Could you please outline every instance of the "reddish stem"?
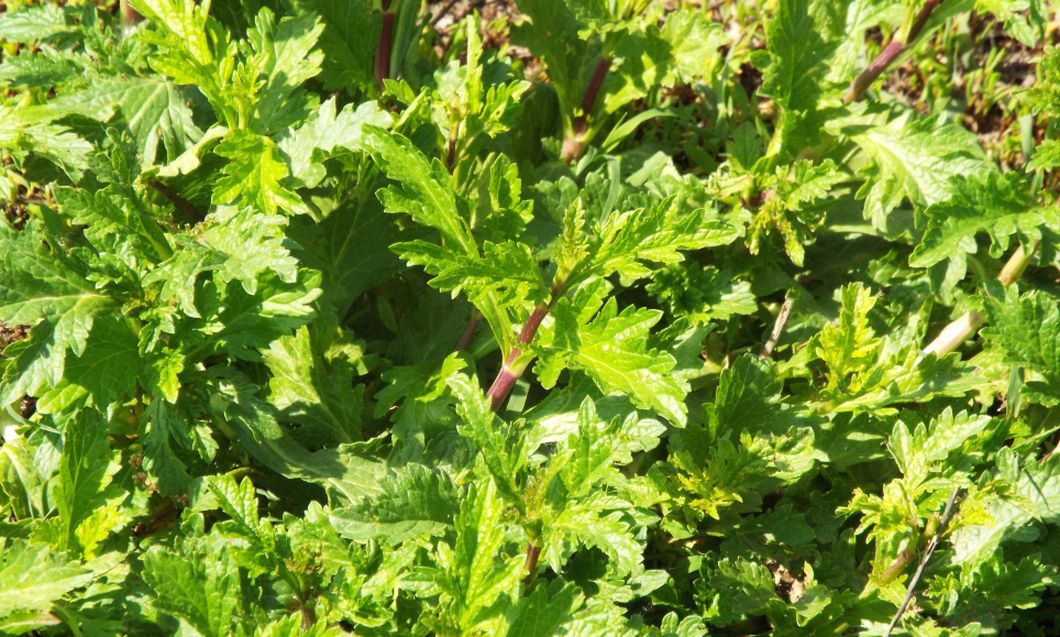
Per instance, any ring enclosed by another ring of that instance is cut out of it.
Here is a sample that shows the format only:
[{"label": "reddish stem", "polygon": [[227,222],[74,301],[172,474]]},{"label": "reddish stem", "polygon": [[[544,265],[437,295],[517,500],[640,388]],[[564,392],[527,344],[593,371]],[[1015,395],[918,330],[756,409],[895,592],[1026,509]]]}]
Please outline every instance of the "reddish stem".
[{"label": "reddish stem", "polygon": [[858,76],[852,83],[844,97],[844,102],[851,103],[860,99],[871,84],[907,49],[907,45],[915,40],[926,25],[932,13],[941,5],[944,0],[927,0],[916,17],[910,29],[905,42],[901,42],[896,39],[887,44],[884,48]]},{"label": "reddish stem", "polygon": [[471,343],[478,325],[479,325],[483,317],[474,311],[463,333],[455,346],[456,351],[461,351],[467,349]]},{"label": "reddish stem", "polygon": [[528,545],[525,561],[525,567],[527,574],[524,579],[524,586],[528,586],[533,581],[536,571],[541,549],[541,547],[536,544],[532,542]]},{"label": "reddish stem", "polygon": [[599,95],[613,62],[611,58],[604,56],[597,63],[583,97],[580,107],[581,112],[573,121],[571,135],[565,139],[561,153],[561,158],[566,164],[581,156],[584,151],[585,143],[584,137],[588,130],[588,119],[594,109]]},{"label": "reddish stem", "polygon": [[390,64],[394,25],[396,18],[395,14],[389,10],[392,0],[382,0],[381,6],[383,11],[382,22],[379,44],[376,53],[374,68],[375,82],[381,87],[384,80],[390,77]]},{"label": "reddish stem", "polygon": [[128,0],[121,0],[120,4],[121,8],[122,20],[124,26],[129,27],[136,25],[143,20],[143,16],[137,12],[134,8],[129,5]]},{"label": "reddish stem", "polygon": [[487,392],[492,411],[496,412],[509,396],[513,388],[525,369],[525,364],[520,364],[519,360],[523,353],[523,348],[531,343],[541,324],[559,297],[561,286],[553,285],[549,301],[538,304],[523,327],[516,341],[518,345],[511,350],[505,359],[501,368]]},{"label": "reddish stem", "polygon": [[446,162],[446,166],[450,172],[452,172],[456,162],[457,140],[459,133],[459,122],[457,122],[452,131],[449,138]]}]

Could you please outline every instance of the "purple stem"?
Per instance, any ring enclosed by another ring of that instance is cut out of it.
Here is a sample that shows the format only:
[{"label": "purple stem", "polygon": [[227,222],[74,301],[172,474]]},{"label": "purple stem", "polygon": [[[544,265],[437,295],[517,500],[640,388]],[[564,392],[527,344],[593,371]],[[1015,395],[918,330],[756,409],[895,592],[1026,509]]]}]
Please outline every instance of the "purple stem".
[{"label": "purple stem", "polygon": [[120,4],[121,8],[123,26],[130,27],[137,24],[143,20],[143,16],[137,12],[134,8],[129,5],[128,0],[121,0]]},{"label": "purple stem", "polygon": [[462,351],[467,349],[473,340],[475,332],[483,317],[474,311],[463,333],[455,346],[456,351]]},{"label": "purple stem", "polygon": [[561,158],[566,164],[581,156],[585,146],[584,136],[588,130],[588,119],[595,107],[599,95],[613,62],[611,58],[604,56],[598,61],[588,84],[581,103],[581,112],[573,121],[571,135],[565,139],[561,152]]},{"label": "purple stem", "polygon": [[513,388],[525,369],[525,364],[520,364],[519,360],[523,353],[523,348],[531,343],[543,321],[559,297],[561,286],[553,285],[549,301],[538,304],[523,327],[517,339],[517,346],[510,351],[501,368],[487,392],[492,411],[498,411],[510,394]]},{"label": "purple stem", "polygon": [[383,12],[380,39],[375,58],[374,71],[376,83],[381,87],[384,80],[390,77],[390,64],[394,25],[396,17],[394,13],[389,10],[392,0],[382,0],[381,5]]},{"label": "purple stem", "polygon": [[858,76],[852,83],[844,97],[844,103],[851,103],[859,100],[872,83],[907,49],[908,43],[914,42],[925,26],[931,15],[945,0],[927,0],[916,17],[910,29],[905,42],[901,42],[896,39],[887,44],[884,48]]}]

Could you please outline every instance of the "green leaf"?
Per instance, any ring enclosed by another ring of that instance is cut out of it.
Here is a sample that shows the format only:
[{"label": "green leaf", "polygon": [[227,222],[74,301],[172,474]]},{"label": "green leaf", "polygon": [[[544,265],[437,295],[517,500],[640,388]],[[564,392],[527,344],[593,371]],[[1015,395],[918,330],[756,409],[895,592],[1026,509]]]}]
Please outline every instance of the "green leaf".
[{"label": "green leaf", "polygon": [[322,309],[332,307],[336,316],[345,316],[353,303],[365,292],[383,281],[390,275],[400,270],[402,266],[389,247],[396,230],[377,202],[371,201],[342,207],[334,211],[321,223],[304,216],[293,219],[288,234],[298,243],[291,249],[303,266],[320,271],[324,276],[320,304]]},{"label": "green leaf", "polygon": [[988,342],[999,346],[1007,363],[1024,366],[1040,376],[1040,380],[1036,379],[1027,384],[1034,396],[1048,404],[1056,404],[1060,399],[1060,307],[1055,296],[1041,291],[1033,291],[1021,296],[1009,291],[1004,300],[990,299],[986,306],[990,326],[983,330]]},{"label": "green leaf", "polygon": [[646,208],[611,214],[600,221],[598,246],[590,250],[591,256],[586,271],[604,277],[617,272],[626,284],[649,275],[653,272],[646,263],[659,264],[671,264],[683,260],[682,252],[729,244],[739,236],[738,230],[706,210],[688,210],[678,199],[665,199]]},{"label": "green leaf", "polygon": [[160,611],[178,619],[182,625],[208,637],[220,637],[231,634],[233,625],[242,609],[240,576],[229,551],[223,549],[219,552],[187,554],[156,545],[144,552],[142,558],[144,564],[143,579],[155,594],[153,602]]},{"label": "green leaf", "polygon": [[57,601],[72,591],[90,582],[94,577],[93,573],[79,564],[68,560],[61,554],[52,552],[48,547],[33,546],[24,540],[16,539],[0,540],[0,619],[10,617],[16,612],[35,611],[49,611]]},{"label": "green leaf", "polygon": [[457,368],[445,381],[457,400],[456,410],[461,419],[458,430],[461,435],[474,443],[495,483],[503,495],[521,507],[523,498],[519,487],[518,474],[526,462],[525,441],[521,436],[505,431],[497,425],[497,418],[491,409],[484,393],[472,380]]},{"label": "green leaf", "polygon": [[508,628],[507,637],[551,637],[562,633],[563,626],[570,620],[574,612],[583,602],[583,596],[575,586],[553,582],[548,586],[538,586],[533,588],[529,595],[521,598],[511,611]]},{"label": "green leaf", "polygon": [[973,177],[957,185],[953,197],[946,202],[930,206],[924,212],[928,224],[922,238],[910,257],[910,265],[914,267],[929,267],[947,258],[959,265],[959,271],[963,273],[966,254],[975,254],[978,249],[975,235],[986,232],[991,239],[990,256],[999,259],[1008,249],[1014,234],[1024,246],[1041,238],[1043,228],[1060,229],[1060,215],[1053,206],[1038,206],[1028,194],[1027,186],[1016,176],[991,173],[982,178]]},{"label": "green leaf", "polygon": [[[74,421],[68,423],[63,442],[63,449],[60,462],[56,495],[56,503],[63,530],[63,547],[88,554],[93,551],[95,544],[110,532],[111,528],[92,528],[93,513],[106,506],[108,498],[107,488],[118,469],[115,454],[109,447],[107,432],[107,423],[90,410],[82,410]],[[102,525],[113,521],[97,521]]]},{"label": "green leaf", "polygon": [[362,103],[355,109],[349,104],[336,114],[336,100],[332,98],[323,103],[317,111],[287,137],[280,141],[279,148],[288,157],[291,169],[291,176],[301,182],[307,187],[315,187],[325,178],[326,172],[322,160],[339,149],[359,149],[364,147],[362,130],[365,124],[385,129],[391,125],[392,116],[373,102]]},{"label": "green leaf", "polygon": [[490,616],[485,611],[503,596],[514,596],[522,576],[522,560],[518,557],[505,559],[502,550],[505,531],[503,520],[503,504],[491,479],[469,490],[455,519],[456,541],[453,551],[450,592],[456,600],[458,624],[466,629],[472,628]]},{"label": "green leaf", "polygon": [[808,111],[815,106],[823,89],[822,82],[827,71],[826,61],[831,54],[811,11],[811,0],[779,0],[776,13],[766,26],[766,43],[770,61],[763,74],[763,83],[759,90],[779,103],[785,110]]},{"label": "green leaf", "polygon": [[268,214],[274,214],[280,209],[295,214],[308,213],[309,209],[297,194],[281,183],[288,177],[288,168],[281,158],[274,142],[269,138],[243,131],[236,131],[228,135],[214,150],[217,154],[229,160],[214,190],[213,204],[238,204],[251,207]]},{"label": "green leaf", "polygon": [[706,608],[704,616],[711,625],[726,626],[746,617],[764,614],[769,603],[776,596],[772,573],[765,566],[743,559],[722,559],[704,568],[696,587]]},{"label": "green leaf", "polygon": [[932,473],[945,473],[948,468],[957,468],[958,462],[944,463],[950,454],[962,449],[966,442],[984,432],[993,422],[989,416],[976,416],[963,412],[955,414],[948,408],[927,425],[919,424],[912,430],[902,421],[897,422],[888,443],[888,449],[901,470],[908,488],[918,487]]},{"label": "green leaf", "polygon": [[311,452],[293,440],[277,422],[272,408],[255,394],[257,387],[233,370],[215,370],[210,388],[214,391],[211,406],[218,415],[226,419],[247,451],[265,466],[287,477],[301,479],[335,489],[352,502],[357,502],[363,497],[379,491],[379,480],[383,472],[383,463],[371,458],[356,445],[351,445]]},{"label": "green leaf", "polygon": [[1021,43],[1029,47],[1035,47],[1045,33],[1046,23],[1045,16],[1049,13],[1040,0],[976,0],[976,11],[983,13],[992,13],[997,20],[1004,22],[1006,31]]},{"label": "green leaf", "polygon": [[710,21],[705,13],[686,6],[682,6],[675,11],[669,14],[660,32],[660,37],[670,45],[670,63],[665,65],[671,69],[663,84],[691,83],[706,77],[719,59],[719,48],[729,43],[729,38],[724,32],[720,23]]},{"label": "green leaf", "polygon": [[407,464],[387,474],[380,483],[381,492],[373,497],[366,499],[355,507],[333,510],[330,517],[331,522],[340,535],[359,542],[375,538],[395,546],[413,537],[425,535],[441,536],[449,532],[459,509],[459,499],[456,487],[451,478],[441,470],[416,464]]},{"label": "green leaf", "polygon": [[269,400],[280,412],[283,419],[300,424],[298,436],[302,441],[320,441],[326,443],[349,443],[361,438],[363,400],[362,389],[354,387],[353,381],[359,367],[363,365],[361,347],[339,331],[329,334],[324,329],[311,331],[303,326],[294,335],[282,337],[274,341],[264,355],[264,362],[272,373],[269,383]]},{"label": "green leaf", "polygon": [[67,21],[66,13],[61,5],[53,4],[44,4],[33,6],[22,6],[13,11],[9,9],[0,15],[0,40],[15,43],[30,43],[36,41],[48,40],[57,36],[69,34],[75,31],[75,27]]},{"label": "green leaf", "polygon": [[263,9],[255,16],[254,27],[247,31],[247,39],[251,52],[248,66],[236,72],[235,85],[250,84],[239,72],[254,68],[259,76],[253,82],[259,86],[254,106],[253,130],[266,134],[283,130],[303,117],[310,106],[315,105],[315,100],[304,95],[298,87],[321,72],[324,54],[316,49],[316,43],[323,29],[315,15],[283,18],[277,22],[271,10]]},{"label": "green leaf", "polygon": [[805,254],[804,243],[808,243],[817,227],[824,222],[823,202],[836,184],[847,180],[832,160],[826,160],[816,165],[806,160],[798,160],[794,164],[778,167],[775,174],[767,182],[769,186],[764,202],[756,212],[748,229],[748,247],[752,254],[758,254],[761,236],[774,230],[780,234],[787,254],[795,265],[802,266]]},{"label": "green leaf", "polygon": [[174,441],[189,441],[185,424],[181,422],[179,415],[166,401],[156,398],[151,402],[146,411],[146,429],[143,435],[144,452],[143,457],[143,467],[148,474],[155,479],[159,493],[167,497],[186,494],[191,490],[192,480],[185,463],[177,454],[173,445]]},{"label": "green leaf", "polygon": [[301,11],[318,14],[324,27],[319,39],[319,48],[324,55],[320,79],[326,91],[357,89],[367,92],[374,84],[373,70],[374,52],[373,47],[358,45],[363,42],[378,42],[381,25],[381,14],[374,10],[372,3],[367,0],[296,0],[295,5]]},{"label": "green leaf", "polygon": [[1054,524],[1060,515],[1060,464],[1055,456],[1041,462],[1029,461],[1021,462],[1010,449],[1002,449],[997,455],[998,477],[1011,484],[1004,497],[993,497],[982,504],[985,515],[970,515],[968,520],[952,531],[952,540],[955,563],[979,564],[988,559],[1005,540],[1030,540],[1038,535],[1027,526],[1035,519]]},{"label": "green leaf", "polygon": [[128,323],[109,316],[101,316],[94,324],[82,356],[67,356],[64,372],[64,383],[82,388],[91,396],[91,402],[97,409],[104,409],[113,402],[133,395],[141,374],[141,362],[137,335]]},{"label": "green leaf", "polygon": [[72,179],[79,179],[88,167],[88,156],[92,148],[88,142],[64,126],[53,123],[57,116],[44,107],[15,108],[0,102],[0,156],[9,156],[19,163],[33,155],[43,157],[60,168]]},{"label": "green leaf", "polygon": [[840,293],[841,305],[838,319],[821,330],[816,344],[816,354],[828,367],[828,388],[833,389],[845,387],[851,375],[875,367],[879,361],[882,345],[869,323],[869,313],[876,304],[876,297],[866,288],[860,284],[851,284],[843,287]]},{"label": "green leaf", "polygon": [[437,230],[447,243],[469,255],[477,255],[477,248],[467,221],[459,213],[450,175],[438,159],[431,162],[405,137],[373,126],[363,126],[365,150],[395,184],[380,191],[378,195],[386,211],[394,213],[401,212],[409,214],[417,223]]},{"label": "green leaf", "polygon": [[705,325],[715,321],[724,321],[736,316],[749,315],[758,311],[758,303],[749,282],[734,279],[730,272],[709,266],[678,264],[655,271],[646,288],[669,313],[675,316],[686,318],[696,324]]},{"label": "green leaf", "polygon": [[72,93],[65,93],[47,104],[48,111],[61,115],[75,114],[105,122],[117,114],[131,133],[142,166],[146,168],[155,164],[160,146],[165,149],[164,160],[171,161],[202,137],[202,132],[194,123],[188,95],[174,83],[161,78],[133,78],[108,78],[95,81],[85,90]]},{"label": "green leaf", "polygon": [[263,214],[250,208],[239,209],[227,207],[217,210],[206,218],[202,226],[200,243],[222,256],[217,267],[217,278],[224,283],[238,281],[249,295],[257,294],[259,281],[264,273],[271,272],[287,283],[293,283],[298,277],[298,262],[289,252],[283,230],[287,222],[283,216]]},{"label": "green leaf", "polygon": [[687,381],[674,376],[675,359],[668,353],[651,348],[648,342],[651,328],[663,317],[661,311],[627,307],[619,313],[617,303],[612,297],[598,312],[601,300],[592,289],[587,288],[570,301],[562,301],[554,308],[555,327],[544,331],[537,347],[542,359],[535,365],[535,372],[546,389],[553,387],[561,370],[567,366],[587,373],[605,393],[617,391],[627,394],[637,406],[655,410],[678,427],[686,423],[687,409],[684,401],[688,391]]},{"label": "green leaf", "polygon": [[20,373],[18,380],[6,387],[0,402],[6,404],[23,393],[33,393],[45,386],[57,386],[63,375],[67,351],[83,356],[96,317],[116,307],[110,298],[100,293],[87,277],[87,267],[46,240],[42,229],[36,224],[30,224],[19,233],[4,225],[0,225],[0,272],[4,273],[5,282],[0,288],[0,320],[8,325],[35,324],[29,340],[19,344],[20,349],[8,352]]},{"label": "green leaf", "polygon": [[872,163],[865,182],[857,195],[865,199],[864,216],[878,228],[885,228],[888,215],[906,199],[919,209],[947,201],[956,193],[955,181],[970,175],[983,175],[996,171],[995,165],[986,158],[974,134],[955,124],[929,119],[914,119],[909,111],[886,123],[860,123],[856,118],[834,122],[835,128],[862,148]]}]

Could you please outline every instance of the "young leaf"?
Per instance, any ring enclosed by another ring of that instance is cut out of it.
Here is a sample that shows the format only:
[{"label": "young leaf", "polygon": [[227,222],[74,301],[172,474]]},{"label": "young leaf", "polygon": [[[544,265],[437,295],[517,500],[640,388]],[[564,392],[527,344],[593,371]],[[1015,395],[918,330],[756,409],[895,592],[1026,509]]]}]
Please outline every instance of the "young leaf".
[{"label": "young leaf", "polygon": [[570,367],[587,373],[605,393],[618,391],[630,396],[636,405],[656,410],[677,426],[686,423],[687,411],[684,400],[688,390],[687,382],[671,374],[677,362],[670,354],[651,348],[648,342],[650,330],[662,317],[661,312],[628,307],[619,312],[615,299],[610,299],[601,307],[602,300],[587,288],[571,301],[561,301],[553,311],[556,318],[552,339],[545,335],[539,348],[541,359],[534,369],[546,389],[554,387],[561,369]]}]

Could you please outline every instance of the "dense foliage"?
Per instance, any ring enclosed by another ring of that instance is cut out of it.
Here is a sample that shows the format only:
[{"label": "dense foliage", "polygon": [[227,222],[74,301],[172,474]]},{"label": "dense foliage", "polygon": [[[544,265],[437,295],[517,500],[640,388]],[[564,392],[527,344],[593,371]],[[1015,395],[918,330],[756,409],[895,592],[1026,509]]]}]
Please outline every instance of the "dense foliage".
[{"label": "dense foliage", "polygon": [[896,635],[1057,635],[1060,628],[1060,297],[1056,166],[1060,166],[1060,49],[1051,48],[1057,8],[1045,0],[768,0],[720,3],[637,0],[518,0],[517,7],[397,0],[132,0],[126,5],[11,1],[0,18],[0,197],[7,215],[0,222],[0,634],[246,635],[883,635],[897,613]]}]

